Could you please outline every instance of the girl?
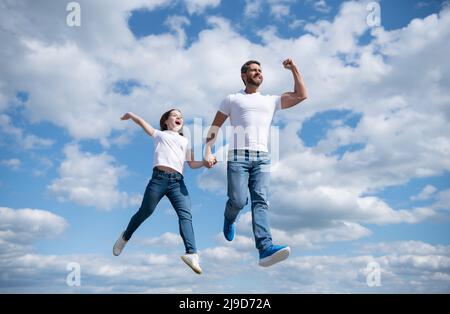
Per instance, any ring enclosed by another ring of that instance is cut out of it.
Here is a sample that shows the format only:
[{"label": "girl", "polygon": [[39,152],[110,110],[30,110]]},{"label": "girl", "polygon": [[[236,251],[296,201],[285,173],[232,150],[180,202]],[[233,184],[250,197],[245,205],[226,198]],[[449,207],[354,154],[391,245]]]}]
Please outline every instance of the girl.
[{"label": "girl", "polygon": [[113,248],[113,255],[119,256],[123,249],[135,231],[152,213],[163,196],[167,196],[175,210],[179,219],[179,230],[187,253],[180,258],[199,275],[202,271],[199,264],[199,258],[197,253],[190,209],[190,200],[188,192],[183,179],[183,164],[187,160],[190,167],[194,169],[210,165],[203,161],[194,161],[193,152],[188,149],[188,142],[187,138],[183,137],[182,129],[183,125],[183,118],[181,112],[175,108],[164,113],[160,120],[160,130],[155,129],[134,113],[128,112],[121,117],[121,121],[131,119],[137,124],[142,127],[147,134],[154,138],[154,150],[153,173],[145,192],[141,206],[131,219],[126,230],[120,235]]}]

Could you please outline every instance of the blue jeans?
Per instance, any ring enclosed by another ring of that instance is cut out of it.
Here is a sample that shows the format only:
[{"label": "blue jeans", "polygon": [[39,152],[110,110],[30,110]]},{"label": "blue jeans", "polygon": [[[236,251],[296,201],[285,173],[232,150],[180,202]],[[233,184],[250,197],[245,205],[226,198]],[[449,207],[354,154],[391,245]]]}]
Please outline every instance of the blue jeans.
[{"label": "blue jeans", "polygon": [[268,216],[268,198],[270,179],[270,155],[265,152],[261,152],[238,150],[233,150],[229,156],[227,166],[228,194],[228,200],[226,204],[224,216],[229,221],[234,223],[239,213],[248,202],[247,191],[247,187],[250,192],[252,217],[252,225],[255,241],[256,248],[261,251],[266,249],[272,245],[272,238],[269,225]]},{"label": "blue jeans", "polygon": [[137,228],[153,213],[157,205],[163,196],[167,196],[175,210],[179,219],[179,231],[184,243],[186,253],[197,253],[194,234],[192,223],[191,206],[189,194],[184,182],[183,177],[180,173],[167,173],[154,167],[152,177],[147,186],[141,206],[137,212],[132,217],[124,234],[124,239],[128,241]]}]

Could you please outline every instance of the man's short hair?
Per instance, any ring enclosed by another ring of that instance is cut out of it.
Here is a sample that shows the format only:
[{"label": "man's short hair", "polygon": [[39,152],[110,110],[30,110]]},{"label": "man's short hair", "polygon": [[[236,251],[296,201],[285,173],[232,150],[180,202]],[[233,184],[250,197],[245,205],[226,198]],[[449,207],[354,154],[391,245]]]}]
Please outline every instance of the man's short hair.
[{"label": "man's short hair", "polygon": [[241,73],[246,73],[248,69],[251,64],[256,64],[260,66],[261,66],[260,62],[259,62],[255,60],[250,60],[246,62],[241,68]]}]

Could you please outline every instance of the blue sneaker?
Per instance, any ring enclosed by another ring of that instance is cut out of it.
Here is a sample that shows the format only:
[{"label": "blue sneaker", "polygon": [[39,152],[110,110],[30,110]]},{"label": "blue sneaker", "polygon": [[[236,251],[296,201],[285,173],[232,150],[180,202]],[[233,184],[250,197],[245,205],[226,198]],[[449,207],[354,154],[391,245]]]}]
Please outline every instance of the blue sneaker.
[{"label": "blue sneaker", "polygon": [[224,221],[223,232],[225,237],[228,241],[232,241],[234,239],[235,231],[235,225],[234,221],[233,223],[228,220],[225,217]]},{"label": "blue sneaker", "polygon": [[271,266],[288,258],[288,257],[290,253],[290,248],[289,246],[281,245],[271,245],[270,247],[260,252],[259,265],[263,267],[267,267]]}]

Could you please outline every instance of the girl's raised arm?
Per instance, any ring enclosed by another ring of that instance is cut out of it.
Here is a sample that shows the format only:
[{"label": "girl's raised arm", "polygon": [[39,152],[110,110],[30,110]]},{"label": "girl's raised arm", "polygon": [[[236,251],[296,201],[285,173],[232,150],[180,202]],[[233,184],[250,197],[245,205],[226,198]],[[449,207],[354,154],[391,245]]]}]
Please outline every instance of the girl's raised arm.
[{"label": "girl's raised arm", "polygon": [[126,120],[131,119],[137,124],[142,127],[142,128],[145,132],[151,136],[153,136],[155,131],[155,129],[149,124],[147,122],[137,115],[131,112],[126,112],[121,118],[121,120]]}]

